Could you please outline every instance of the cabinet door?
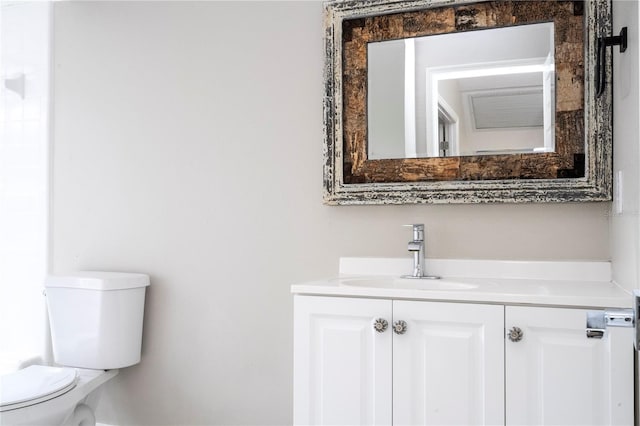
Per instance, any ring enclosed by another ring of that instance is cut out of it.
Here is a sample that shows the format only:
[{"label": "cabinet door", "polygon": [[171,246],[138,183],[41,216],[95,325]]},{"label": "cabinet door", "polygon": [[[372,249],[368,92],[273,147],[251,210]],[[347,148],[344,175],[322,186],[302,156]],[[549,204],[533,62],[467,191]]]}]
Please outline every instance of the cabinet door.
[{"label": "cabinet door", "polygon": [[522,340],[515,342],[506,340],[506,416],[508,425],[633,425],[633,352],[632,329],[608,328],[603,339],[589,339],[585,335],[586,310],[530,307],[506,307],[506,323],[507,333],[513,326],[522,329]]},{"label": "cabinet door", "polygon": [[[302,425],[391,425],[392,375],[391,366],[392,360],[391,301],[385,300],[306,296],[295,295],[294,300],[294,423]],[[385,319],[390,324],[385,332],[376,332],[372,324],[378,318]]]},{"label": "cabinet door", "polygon": [[405,334],[394,334],[393,384],[393,424],[398,425],[504,425],[504,306],[431,302],[393,301],[394,321],[403,320],[408,324]]}]

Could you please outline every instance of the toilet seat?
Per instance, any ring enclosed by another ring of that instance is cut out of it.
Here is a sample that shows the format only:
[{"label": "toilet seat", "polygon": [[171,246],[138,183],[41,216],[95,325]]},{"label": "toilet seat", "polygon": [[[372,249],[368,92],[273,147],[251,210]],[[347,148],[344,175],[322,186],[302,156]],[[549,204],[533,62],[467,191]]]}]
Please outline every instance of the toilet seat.
[{"label": "toilet seat", "polygon": [[0,412],[12,410],[37,404],[57,397],[69,391],[75,387],[77,382],[77,371],[73,368],[62,368],[34,365],[28,367],[6,375],[0,376]]}]

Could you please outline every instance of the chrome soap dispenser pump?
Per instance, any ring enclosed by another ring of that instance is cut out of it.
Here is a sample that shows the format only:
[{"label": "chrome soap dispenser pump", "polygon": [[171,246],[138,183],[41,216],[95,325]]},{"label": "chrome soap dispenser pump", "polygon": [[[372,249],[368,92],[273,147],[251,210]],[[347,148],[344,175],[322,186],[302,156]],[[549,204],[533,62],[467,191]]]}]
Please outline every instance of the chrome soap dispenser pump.
[{"label": "chrome soap dispenser pump", "polygon": [[413,273],[410,275],[404,275],[400,278],[421,279],[439,279],[439,276],[429,275],[425,275],[425,247],[424,224],[412,224],[403,226],[413,227],[413,240],[408,242],[408,251],[413,254],[414,263],[413,266]]}]

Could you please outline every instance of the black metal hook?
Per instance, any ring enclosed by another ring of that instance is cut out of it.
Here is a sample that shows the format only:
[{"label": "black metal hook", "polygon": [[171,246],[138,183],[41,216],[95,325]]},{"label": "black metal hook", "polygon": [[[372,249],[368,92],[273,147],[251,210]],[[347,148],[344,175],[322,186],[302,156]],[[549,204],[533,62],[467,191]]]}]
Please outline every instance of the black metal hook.
[{"label": "black metal hook", "polygon": [[625,52],[627,47],[627,27],[623,27],[618,36],[611,36],[607,37],[603,36],[599,37],[597,43],[596,74],[596,97],[598,97],[604,92],[606,83],[606,75],[604,66],[606,51],[606,47],[611,46],[620,46],[620,52]]}]

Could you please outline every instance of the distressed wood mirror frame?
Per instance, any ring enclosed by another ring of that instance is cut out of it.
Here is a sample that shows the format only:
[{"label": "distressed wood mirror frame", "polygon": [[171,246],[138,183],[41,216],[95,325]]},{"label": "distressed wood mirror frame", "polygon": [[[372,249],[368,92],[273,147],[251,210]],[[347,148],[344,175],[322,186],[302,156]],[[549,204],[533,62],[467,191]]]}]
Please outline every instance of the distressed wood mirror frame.
[{"label": "distressed wood mirror frame", "polygon": [[[610,201],[612,197],[612,118],[611,61],[608,55],[605,64],[606,91],[596,98],[595,82],[596,42],[597,37],[611,34],[611,0],[559,1],[536,1],[402,0],[338,0],[325,2],[324,189],[324,203],[334,205],[433,203],[538,202],[569,202]],[[524,154],[499,156],[370,160],[366,159],[366,49],[355,56],[364,54],[364,71],[353,64],[359,59],[345,55],[344,31],[358,31],[357,26],[376,25],[376,17],[393,15],[397,25],[389,25],[381,31],[385,39],[401,38],[452,32],[451,25],[430,24],[429,13],[448,14],[455,17],[455,11],[486,7],[485,20],[465,21],[459,30],[471,30],[546,21],[556,21],[557,17],[539,15],[556,9],[560,2],[571,8],[580,8],[582,29],[568,29],[562,21],[558,27],[582,36],[583,45],[577,59],[581,68],[572,68],[569,75],[562,61],[576,60],[576,54],[567,54],[566,47],[559,43],[557,28],[555,54],[557,59],[556,130],[559,146],[554,154]],[[560,168],[568,167],[570,177],[572,166],[562,162],[562,157],[570,159],[561,149],[576,145],[576,139],[584,154],[584,172],[578,170],[574,177],[558,178]],[[562,103],[572,100],[563,99],[562,78],[568,78],[578,85],[582,104],[578,114],[563,115]],[[540,8],[537,13],[528,13],[529,20],[524,22],[513,10],[515,5]],[[345,87],[350,91],[346,100]],[[357,90],[353,91],[354,80]]]}]

